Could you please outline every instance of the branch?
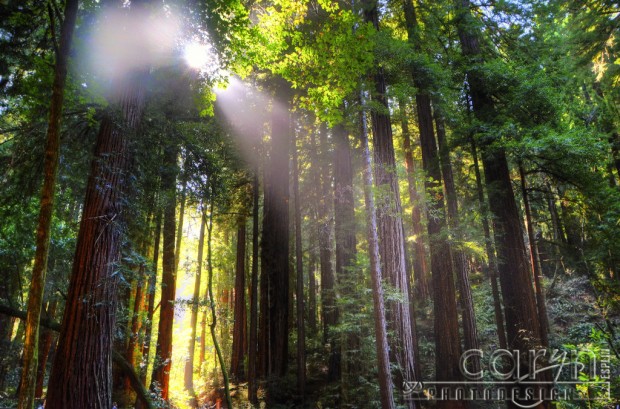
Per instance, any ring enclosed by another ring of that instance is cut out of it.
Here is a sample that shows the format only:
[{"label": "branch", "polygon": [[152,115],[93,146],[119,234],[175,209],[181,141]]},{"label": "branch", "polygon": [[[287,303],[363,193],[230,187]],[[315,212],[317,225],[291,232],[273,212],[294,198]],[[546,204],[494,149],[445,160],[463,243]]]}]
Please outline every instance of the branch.
[{"label": "branch", "polygon": [[[120,353],[113,349],[112,352],[112,360],[128,377],[132,387],[137,394],[138,399],[144,404],[147,409],[155,409],[149,397],[149,392],[141,382],[134,369]],[[23,311],[7,306],[0,304],[0,314],[15,317],[25,321],[27,313]],[[42,316],[39,323],[42,327],[59,332],[61,328],[61,324]]]}]

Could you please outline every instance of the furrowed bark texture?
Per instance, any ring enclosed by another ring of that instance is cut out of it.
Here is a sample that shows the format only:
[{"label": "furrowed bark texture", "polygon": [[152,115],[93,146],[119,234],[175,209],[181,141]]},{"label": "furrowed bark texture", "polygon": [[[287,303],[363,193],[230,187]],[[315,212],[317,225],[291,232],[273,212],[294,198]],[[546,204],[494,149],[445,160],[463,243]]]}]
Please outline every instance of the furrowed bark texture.
[{"label": "furrowed bark texture", "polygon": [[80,408],[107,409],[111,406],[112,385],[111,372],[111,355],[115,321],[117,286],[119,276],[117,272],[124,229],[123,214],[130,162],[129,133],[137,129],[144,107],[144,89],[142,75],[127,77],[119,87],[118,103],[123,126],[119,127],[108,114],[102,121],[96,143],[95,154],[87,186],[82,218],[78,235],[71,279],[56,354],[48,388],[47,407],[53,409],[76,409]]}]

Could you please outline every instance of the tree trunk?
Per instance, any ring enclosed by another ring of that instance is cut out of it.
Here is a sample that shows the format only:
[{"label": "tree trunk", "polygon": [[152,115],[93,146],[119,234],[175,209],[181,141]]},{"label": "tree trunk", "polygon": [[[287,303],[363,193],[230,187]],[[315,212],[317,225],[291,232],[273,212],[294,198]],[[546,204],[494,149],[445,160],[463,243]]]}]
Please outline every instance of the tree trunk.
[{"label": "tree trunk", "polygon": [[529,197],[526,180],[525,172],[522,163],[519,163],[519,170],[521,182],[521,190],[526,219],[526,226],[528,235],[530,255],[530,263],[533,276],[534,287],[536,298],[536,302],[540,326],[541,342],[543,347],[549,347],[549,341],[548,337],[549,329],[549,324],[547,312],[539,258],[532,218]]},{"label": "tree trunk", "polygon": [[[134,369],[136,358],[136,345],[137,345],[140,328],[140,314],[143,308],[143,283],[146,265],[144,263],[139,266],[138,280],[136,280],[136,290],[135,292],[133,309],[131,317],[131,322],[129,338],[125,355],[125,358],[130,366]],[[124,395],[127,396],[131,390],[131,380],[126,376],[124,376],[124,387],[125,391]]]},{"label": "tree trunk", "polygon": [[[373,98],[382,108],[371,112],[375,165],[375,185],[383,194],[377,202],[377,214],[381,268],[386,274],[386,280],[400,295],[400,300],[389,301],[388,322],[392,336],[390,340],[390,353],[399,367],[396,378],[396,384],[402,385],[404,381],[415,381],[419,371],[414,342],[415,335],[412,330],[412,318],[409,303],[409,280],[406,269],[402,212],[396,168],[391,125],[386,94],[386,82],[382,67],[378,67],[373,79],[374,93]],[[379,30],[379,17],[376,0],[367,0],[364,15],[365,21],[373,24],[376,30]],[[414,401],[406,401],[409,407],[415,407]]]},{"label": "tree trunk", "polygon": [[373,183],[372,166],[366,126],[366,117],[362,114],[362,130],[361,134],[362,152],[364,167],[363,171],[365,204],[368,219],[367,228],[367,236],[369,245],[370,269],[373,299],[376,347],[381,405],[382,409],[396,409],[390,367],[386,317],[382,282],[383,281],[380,261],[377,219],[373,194]]},{"label": "tree trunk", "polygon": [[235,280],[234,303],[234,319],[230,377],[238,383],[245,380],[244,360],[245,354],[246,321],[245,282],[246,230],[246,216],[241,216],[238,221],[237,238],[236,271]]},{"label": "tree trunk", "polygon": [[201,221],[199,237],[197,260],[197,267],[195,279],[193,296],[191,310],[191,322],[190,320],[191,332],[188,348],[188,357],[185,364],[184,377],[184,385],[186,390],[190,393],[191,397],[190,406],[197,407],[197,403],[193,386],[194,361],[197,330],[198,308],[200,301],[200,291],[203,257],[206,221],[205,215],[201,211]]},{"label": "tree trunk", "polygon": [[[269,182],[265,184],[265,193],[264,218],[261,255],[264,268],[262,270],[267,282],[267,298],[268,302],[266,306],[268,320],[266,324],[267,334],[266,342],[268,362],[267,374],[279,379],[286,374],[288,363],[289,283],[289,137],[290,129],[288,111],[285,107],[274,104],[272,109],[271,118],[272,123],[271,150],[269,161],[266,165],[267,178]],[[274,398],[277,390],[269,390],[268,399]]]},{"label": "tree trunk", "polygon": [[58,345],[48,389],[47,407],[67,409],[79,408],[106,409],[110,407],[112,390],[111,373],[111,351],[116,319],[116,301],[118,278],[116,271],[120,259],[123,231],[123,211],[126,200],[125,191],[130,182],[127,175],[130,164],[129,133],[137,129],[144,107],[143,73],[137,73],[118,81],[118,103],[122,118],[121,126],[108,115],[102,121],[96,144],[95,155],[91,169],[77,242],[74,263]]},{"label": "tree trunk", "polygon": [[[334,150],[333,162],[334,170],[334,223],[336,250],[336,274],[342,298],[349,301],[342,309],[346,319],[352,319],[356,314],[358,302],[363,301],[355,292],[356,286],[364,279],[355,268],[356,250],[356,231],[353,182],[353,173],[352,160],[347,131],[341,123],[333,128]],[[360,333],[355,322],[351,322],[353,328],[343,335],[341,357],[341,371],[342,375],[341,388],[343,398],[347,400],[346,392],[356,384],[361,370],[362,358],[360,354]]]},{"label": "tree trunk", "polygon": [[184,216],[186,203],[186,199],[187,179],[188,175],[186,173],[187,171],[184,167],[183,174],[182,187],[180,201],[180,205],[178,222],[176,235],[175,252],[175,266],[174,272],[175,276],[177,275],[181,256],[181,249],[183,232],[184,220]]},{"label": "tree trunk", "polygon": [[163,170],[161,180],[161,187],[166,199],[163,212],[163,240],[162,285],[160,307],[160,316],[158,330],[158,336],[156,348],[156,360],[153,370],[151,381],[151,390],[160,389],[162,399],[168,401],[169,397],[169,379],[171,366],[172,342],[176,283],[175,264],[175,245],[176,193],[177,159],[178,148],[174,142],[169,142],[164,149]]},{"label": "tree trunk", "polygon": [[309,262],[308,275],[308,319],[309,329],[311,334],[316,334],[317,330],[317,297],[316,271],[317,259],[316,253],[311,249]]},{"label": "tree trunk", "polygon": [[[55,335],[51,330],[47,329],[41,332],[38,360],[38,365],[35,392],[35,398],[41,398],[43,394],[43,388],[47,362],[54,339]],[[57,301],[48,302],[48,306],[46,315],[49,320],[54,320],[56,315]]]},{"label": "tree trunk", "polygon": [[55,188],[59,161],[61,121],[67,72],[67,65],[78,9],[79,0],[66,0],[64,18],[61,23],[59,48],[56,54],[56,61],[50,106],[44,162],[44,179],[41,195],[39,214],[36,236],[36,247],[31,281],[28,295],[28,314],[25,325],[26,329],[24,342],[22,371],[19,388],[18,409],[31,409],[34,403],[37,375],[37,368],[39,333],[38,323],[41,314],[50,240]]},{"label": "tree trunk", "polygon": [[[447,241],[441,237],[442,230],[446,229],[446,221],[440,164],[433,126],[433,122],[429,94],[417,93],[416,102],[419,125],[423,164],[426,173],[425,186],[428,194],[432,199],[429,204],[427,226],[430,243],[431,263],[433,294],[436,366],[436,377],[438,382],[457,382],[462,380],[462,375],[459,369],[459,362],[461,355],[461,349],[456,302],[456,292],[453,278],[450,247]],[[438,408],[456,407],[461,408],[466,407],[463,402],[438,401]]]},{"label": "tree trunk", "polygon": [[403,148],[405,156],[405,166],[407,171],[408,189],[409,197],[412,207],[412,228],[414,236],[413,268],[415,288],[418,296],[423,300],[428,299],[430,294],[429,289],[428,266],[427,268],[423,228],[422,224],[421,199],[418,192],[413,155],[413,147],[411,141],[408,119],[406,113],[406,106],[403,101],[399,101],[401,113],[401,121],[403,141]]},{"label": "tree trunk", "polygon": [[[137,394],[138,397],[147,409],[154,409],[147,390],[140,382],[137,375],[134,370],[125,360],[122,355],[113,349],[111,355],[113,363],[119,366],[127,374],[131,381],[132,386]],[[22,320],[26,320],[27,312],[17,310],[6,306],[0,305],[0,314],[19,318]],[[57,332],[61,331],[61,324],[58,323],[46,317],[41,317],[39,324],[40,326]],[[46,406],[50,402],[48,393]]]},{"label": "tree trunk", "polygon": [[253,183],[253,210],[252,221],[253,225],[252,238],[252,259],[251,278],[250,301],[250,319],[249,340],[248,363],[248,399],[252,405],[256,405],[258,401],[257,394],[257,369],[258,323],[258,265],[259,261],[258,257],[259,251],[258,245],[259,231],[259,194],[258,167],[256,167],[254,172]]},{"label": "tree trunk", "polygon": [[[155,305],[155,297],[157,278],[158,265],[160,249],[160,243],[162,224],[162,213],[158,208],[156,218],[153,242],[153,255],[151,271],[149,275],[147,287],[147,316],[145,322],[144,338],[141,351],[143,366],[140,372],[139,379],[142,385],[146,385],[146,382],[150,357],[152,333],[152,327]],[[142,409],[144,404],[140,399],[136,399],[135,409]]]},{"label": "tree trunk", "polygon": [[487,275],[491,283],[492,295],[494,302],[494,312],[497,330],[499,345],[500,349],[507,349],[507,345],[506,334],[502,309],[502,305],[497,280],[497,264],[493,242],[490,232],[490,228],[488,220],[488,214],[486,202],[484,197],[484,193],[478,160],[476,145],[472,138],[471,145],[473,162],[476,180],[478,199],[482,216],[482,223],[485,240],[485,247],[488,261],[486,267],[487,271]]},{"label": "tree trunk", "polygon": [[296,274],[296,314],[297,338],[297,390],[303,401],[305,395],[306,369],[305,343],[304,298],[303,252],[302,245],[302,221],[299,190],[299,170],[296,133],[293,133],[292,155],[293,159],[293,184],[294,204],[295,244]]},{"label": "tree trunk", "polygon": [[[480,349],[475,318],[474,306],[469,277],[469,270],[466,256],[461,249],[456,249],[452,246],[452,254],[453,266],[456,270],[457,281],[458,285],[460,306],[462,311],[462,318],[465,350],[475,350]],[[440,114],[435,110],[435,118],[437,133],[437,137],[442,173],[446,194],[449,225],[458,241],[463,241],[460,230],[459,221],[458,204],[449,148],[447,143],[444,125]],[[470,373],[478,373],[480,370],[480,361],[479,356],[475,355],[468,360],[469,368]]]},{"label": "tree trunk", "polygon": [[[502,147],[495,146],[492,139],[487,137],[482,151],[485,179],[488,190],[490,209],[494,217],[493,223],[498,255],[498,267],[504,304],[509,348],[519,350],[524,357],[528,355],[527,351],[540,345],[541,336],[537,310],[528,267],[519,214],[510,178],[510,173],[505,151]],[[457,12],[457,28],[464,57],[479,63],[483,61],[478,36],[473,24],[469,0],[456,0],[455,5]],[[474,114],[479,122],[492,122],[495,117],[495,107],[485,85],[485,80],[479,71],[471,69],[467,72],[467,80],[471,92]],[[527,373],[530,368],[527,359],[521,359],[522,373]],[[546,407],[544,403],[532,407]]]},{"label": "tree trunk", "polygon": [[329,347],[328,369],[328,381],[332,382],[340,380],[340,351],[337,338],[332,333],[332,328],[338,324],[339,318],[339,312],[336,305],[336,299],[335,278],[332,263],[332,225],[329,204],[331,180],[328,167],[327,142],[327,128],[322,124],[317,132],[319,136],[319,151],[318,153],[314,133],[311,129],[311,150],[310,155],[311,161],[317,168],[314,172],[314,183],[318,190],[317,201],[317,225],[320,271],[321,297],[321,309],[323,332],[323,343]]},{"label": "tree trunk", "polygon": [[217,319],[216,310],[216,306],[213,289],[213,273],[212,250],[212,241],[213,219],[215,193],[212,185],[211,187],[210,198],[210,208],[207,229],[207,258],[208,280],[207,286],[208,296],[208,302],[211,313],[211,322],[209,325],[213,343],[217,358],[219,362],[223,378],[227,408],[233,408],[230,395],[228,374],[227,373],[225,364],[216,334]]}]

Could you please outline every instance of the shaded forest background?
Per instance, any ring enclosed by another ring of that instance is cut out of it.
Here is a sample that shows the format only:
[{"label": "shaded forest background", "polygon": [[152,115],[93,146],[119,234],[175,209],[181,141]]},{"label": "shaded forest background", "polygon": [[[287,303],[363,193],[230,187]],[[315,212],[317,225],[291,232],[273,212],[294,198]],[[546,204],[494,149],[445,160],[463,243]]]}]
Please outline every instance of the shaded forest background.
[{"label": "shaded forest background", "polygon": [[[465,381],[458,364],[464,350],[481,349],[484,356],[467,361],[470,373],[485,370],[483,380],[491,384],[490,357],[498,348],[522,352],[522,371],[532,370],[527,350],[590,351],[578,360],[610,359],[610,374],[580,372],[581,381],[610,381],[609,392],[593,386],[557,386],[583,394],[584,400],[541,402],[533,408],[613,408],[620,396],[620,65],[619,48],[620,4],[611,0],[372,1],[232,0],[173,1],[7,0],[0,5],[0,407],[29,408],[45,399],[47,408],[176,407],[434,407],[441,408],[516,407],[514,403],[493,400],[422,403],[406,399],[404,381]],[[567,370],[558,380],[572,380]]]}]

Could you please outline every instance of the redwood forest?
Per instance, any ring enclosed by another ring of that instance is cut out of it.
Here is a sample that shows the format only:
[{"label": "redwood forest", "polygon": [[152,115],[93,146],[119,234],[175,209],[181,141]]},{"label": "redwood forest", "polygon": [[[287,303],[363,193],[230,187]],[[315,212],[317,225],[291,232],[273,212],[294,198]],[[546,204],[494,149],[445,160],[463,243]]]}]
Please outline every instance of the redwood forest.
[{"label": "redwood forest", "polygon": [[0,0],[0,409],[208,409],[223,408],[546,409],[620,409],[620,2],[609,0]]}]

